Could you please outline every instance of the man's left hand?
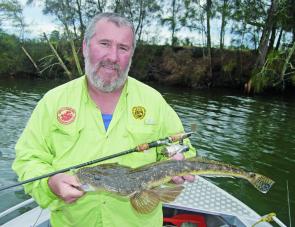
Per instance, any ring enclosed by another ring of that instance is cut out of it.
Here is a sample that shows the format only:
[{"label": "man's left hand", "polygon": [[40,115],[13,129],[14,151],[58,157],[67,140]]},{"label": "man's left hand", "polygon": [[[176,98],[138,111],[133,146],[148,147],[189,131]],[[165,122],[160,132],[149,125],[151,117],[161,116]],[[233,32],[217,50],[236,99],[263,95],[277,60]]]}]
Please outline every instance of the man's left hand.
[{"label": "man's left hand", "polygon": [[[176,176],[172,177],[172,181],[177,184],[182,184],[186,181],[190,182],[194,182],[195,178],[195,176],[193,175],[187,175],[183,176]],[[183,154],[182,153],[179,153],[175,154],[175,155],[171,157],[171,159],[176,160],[184,160],[185,158]]]}]

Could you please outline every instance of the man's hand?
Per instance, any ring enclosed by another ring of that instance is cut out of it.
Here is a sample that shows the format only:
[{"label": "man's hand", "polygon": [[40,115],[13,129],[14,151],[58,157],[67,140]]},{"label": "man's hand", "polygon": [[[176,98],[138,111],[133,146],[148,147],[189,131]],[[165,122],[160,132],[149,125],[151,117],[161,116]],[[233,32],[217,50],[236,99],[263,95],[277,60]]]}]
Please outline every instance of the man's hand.
[{"label": "man's hand", "polygon": [[84,192],[78,189],[79,185],[81,184],[77,181],[76,177],[63,173],[59,173],[49,178],[48,182],[49,188],[50,186],[51,191],[67,203],[72,203],[76,201],[79,198],[84,195]]},{"label": "man's hand", "polygon": [[[195,176],[193,175],[187,175],[185,176],[176,176],[172,177],[172,181],[177,184],[181,184],[185,182],[183,181],[194,182],[195,178]],[[184,160],[184,155],[182,153],[179,153],[175,154],[175,155],[171,157],[171,159],[178,160]]]}]

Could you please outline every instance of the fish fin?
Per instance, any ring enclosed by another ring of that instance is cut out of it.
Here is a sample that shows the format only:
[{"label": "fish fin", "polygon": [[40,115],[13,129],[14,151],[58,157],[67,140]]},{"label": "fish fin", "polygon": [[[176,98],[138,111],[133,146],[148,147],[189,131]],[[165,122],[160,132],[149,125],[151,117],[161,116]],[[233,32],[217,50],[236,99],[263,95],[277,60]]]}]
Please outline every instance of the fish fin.
[{"label": "fish fin", "polygon": [[231,165],[218,161],[210,159],[205,158],[207,157],[198,156],[195,156],[188,158],[185,160],[198,162],[202,163],[213,164],[220,164],[224,165],[231,166]]},{"label": "fish fin", "polygon": [[184,188],[184,186],[178,185],[175,185],[167,187],[160,188],[160,187],[153,189],[155,192],[159,197],[160,201],[169,203],[170,202],[174,201],[179,194],[181,193]]},{"label": "fish fin", "polygon": [[131,196],[130,201],[133,207],[136,211],[140,213],[145,214],[152,212],[158,205],[160,201],[158,195],[152,190],[143,190],[145,191],[138,192]]},{"label": "fish fin", "polygon": [[[125,171],[129,171],[133,168],[123,165],[122,165],[118,163],[102,163],[104,164],[100,164],[95,166],[90,166],[89,168],[96,172],[97,171]],[[87,166],[86,168],[88,168]]]},{"label": "fish fin", "polygon": [[271,179],[265,176],[259,174],[253,173],[251,173],[251,175],[248,180],[256,189],[263,193],[267,193],[275,182]]}]

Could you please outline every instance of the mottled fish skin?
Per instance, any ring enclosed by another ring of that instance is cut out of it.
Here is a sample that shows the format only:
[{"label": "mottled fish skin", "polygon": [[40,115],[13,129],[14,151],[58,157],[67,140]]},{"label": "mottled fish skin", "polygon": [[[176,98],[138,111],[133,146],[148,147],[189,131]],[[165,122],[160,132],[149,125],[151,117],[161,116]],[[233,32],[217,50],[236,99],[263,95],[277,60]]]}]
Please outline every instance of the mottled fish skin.
[{"label": "mottled fish skin", "polygon": [[152,212],[159,204],[161,202],[172,202],[180,194],[184,187],[179,185],[169,186],[163,188],[157,187],[171,180],[172,176],[178,176],[190,174],[218,176],[222,176],[235,177],[247,179],[250,183],[260,191],[266,193],[271,187],[274,182],[270,179],[264,176],[254,173],[245,171],[237,167],[218,162],[195,157],[185,160],[178,161],[176,160],[167,160],[146,165],[135,169],[117,164],[104,164],[82,168],[76,171],[76,175],[78,179],[82,184],[81,189],[87,191],[92,190],[112,192],[120,195],[129,197],[132,207],[139,213],[144,214]]},{"label": "mottled fish skin", "polygon": [[201,158],[194,157],[189,159],[179,161],[177,160],[168,160],[154,163],[133,169],[129,167],[116,164],[104,164],[91,167],[82,168],[77,171],[76,175],[82,184],[87,184],[96,190],[102,190],[117,193],[123,196],[130,196],[141,191],[154,188],[170,181],[173,176],[178,176],[192,174],[218,177],[219,176],[223,176],[242,178],[246,179],[261,192],[266,193],[271,187],[274,181],[262,175],[246,171],[238,167],[215,161],[208,160]]}]

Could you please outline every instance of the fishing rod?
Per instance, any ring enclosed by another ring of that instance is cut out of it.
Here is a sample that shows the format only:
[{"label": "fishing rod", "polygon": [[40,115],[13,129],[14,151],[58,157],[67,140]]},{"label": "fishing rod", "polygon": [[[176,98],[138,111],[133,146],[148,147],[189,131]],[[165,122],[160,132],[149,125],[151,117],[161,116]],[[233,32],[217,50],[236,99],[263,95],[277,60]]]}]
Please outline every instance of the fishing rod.
[{"label": "fishing rod", "polygon": [[[141,144],[131,149],[127,150],[114,154],[97,159],[80,164],[69,167],[36,177],[29,179],[13,184],[6,186],[0,188],[0,192],[1,191],[18,186],[38,180],[45,178],[50,177],[59,173],[63,173],[71,170],[83,167],[100,162],[105,161],[110,159],[128,154],[135,152],[142,152],[148,149],[162,145],[169,145],[174,142],[178,142],[178,140],[180,144],[183,144],[184,139],[189,137],[194,133],[192,132],[186,132],[188,133],[183,132],[185,133],[180,133],[161,139],[148,143]],[[170,156],[180,151],[180,152],[184,152],[188,150],[188,147],[184,146],[185,147],[179,147],[175,149],[164,149],[163,151],[164,155],[169,156]]]}]

